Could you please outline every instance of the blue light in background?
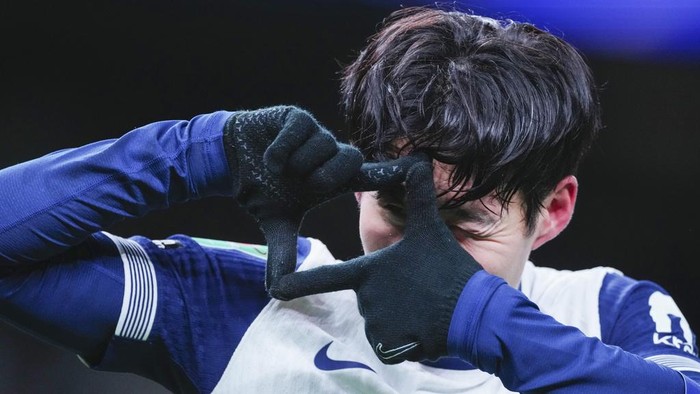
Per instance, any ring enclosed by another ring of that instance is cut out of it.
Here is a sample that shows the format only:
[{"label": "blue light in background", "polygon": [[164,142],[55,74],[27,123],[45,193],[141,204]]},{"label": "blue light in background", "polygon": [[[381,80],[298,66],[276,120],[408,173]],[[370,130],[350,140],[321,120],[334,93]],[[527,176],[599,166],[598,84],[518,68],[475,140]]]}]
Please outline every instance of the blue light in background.
[{"label": "blue light in background", "polygon": [[[565,39],[589,55],[658,61],[681,60],[700,61],[700,0],[476,0],[471,1],[437,2],[441,7],[472,11],[477,14],[498,18],[529,22]],[[374,1],[364,0],[374,5],[397,9],[402,6],[425,5],[435,5],[435,2],[411,0],[406,1],[394,0]]]}]

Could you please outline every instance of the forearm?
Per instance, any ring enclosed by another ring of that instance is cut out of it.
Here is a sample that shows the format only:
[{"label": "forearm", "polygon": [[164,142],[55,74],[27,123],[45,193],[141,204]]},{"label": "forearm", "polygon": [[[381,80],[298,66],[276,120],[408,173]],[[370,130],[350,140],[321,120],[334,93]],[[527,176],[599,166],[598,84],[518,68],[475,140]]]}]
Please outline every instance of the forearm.
[{"label": "forearm", "polygon": [[223,127],[230,114],[225,112],[218,112],[213,114],[198,116],[189,121],[170,121],[153,123],[129,132],[119,139],[98,142],[81,147],[59,151],[0,171],[0,262],[7,264],[30,261],[41,261],[78,243],[94,232],[107,227],[124,218],[141,216],[151,211],[190,200],[215,195],[231,195],[233,183],[226,161],[222,139]]},{"label": "forearm", "polygon": [[98,360],[108,339],[113,335],[124,291],[124,275],[119,253],[107,236],[96,232],[81,244],[53,257],[41,264],[27,269],[17,269],[11,274],[0,275],[0,318],[30,333],[90,360]]},{"label": "forearm", "polygon": [[500,279],[485,273],[481,273],[474,276],[466,286],[459,301],[451,324],[448,343],[451,354],[461,357],[484,371],[497,375],[508,389],[518,391],[576,392],[685,393],[684,380],[680,373],[669,368],[661,366],[619,348],[606,345],[596,338],[587,337],[576,328],[560,324],[551,317],[543,313],[520,292],[510,287]]},{"label": "forearm", "polygon": [[[84,242],[35,266],[16,268],[12,274],[0,275],[0,318],[58,346],[80,355],[84,360],[97,369],[135,373],[156,381],[176,392],[187,391],[188,385],[197,385],[200,392],[210,392],[225,369],[232,354],[253,321],[269,301],[263,285],[265,266],[264,256],[250,253],[251,245],[208,240],[196,240],[181,234],[168,238],[168,242],[137,236],[126,239],[102,231],[90,235]],[[308,240],[299,239],[300,260],[306,258],[311,246]]]}]

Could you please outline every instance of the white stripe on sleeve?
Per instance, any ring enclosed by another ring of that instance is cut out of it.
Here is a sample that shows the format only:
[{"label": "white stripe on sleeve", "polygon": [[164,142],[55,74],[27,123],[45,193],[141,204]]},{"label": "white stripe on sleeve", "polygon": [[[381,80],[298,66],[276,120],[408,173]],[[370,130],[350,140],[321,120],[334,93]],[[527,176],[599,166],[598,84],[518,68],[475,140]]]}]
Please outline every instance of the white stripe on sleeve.
[{"label": "white stripe on sleeve", "polygon": [[123,263],[125,276],[125,288],[120,316],[116,328],[115,335],[136,340],[145,341],[150,334],[155,318],[157,303],[157,283],[154,266],[145,251],[137,242],[119,237],[103,232],[107,236],[114,242],[118,249]]},{"label": "white stripe on sleeve", "polygon": [[697,361],[690,358],[676,355],[661,354],[663,355],[657,355],[646,358],[646,360],[652,361],[660,365],[663,365],[678,371],[687,371],[700,373],[700,362]]}]

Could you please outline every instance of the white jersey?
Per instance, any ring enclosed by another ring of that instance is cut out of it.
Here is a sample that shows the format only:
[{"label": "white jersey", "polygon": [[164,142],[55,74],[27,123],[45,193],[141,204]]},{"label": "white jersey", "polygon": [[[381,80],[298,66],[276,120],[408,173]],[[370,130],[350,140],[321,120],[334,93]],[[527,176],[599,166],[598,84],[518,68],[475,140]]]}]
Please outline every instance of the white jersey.
[{"label": "white jersey", "polygon": [[[307,393],[311,392],[330,393],[356,392],[361,393],[509,393],[497,377],[478,370],[456,370],[434,367],[415,362],[405,362],[395,365],[385,365],[378,360],[368,343],[364,331],[364,322],[358,311],[355,293],[350,290],[304,297],[290,302],[272,301],[264,308],[244,335],[215,390],[218,393]],[[608,274],[622,275],[614,269],[602,267],[573,272],[537,267],[528,261],[522,277],[521,290],[545,312],[563,324],[576,327],[589,336],[601,338],[601,326],[599,316],[599,301],[604,279]],[[320,241],[311,240],[311,252],[299,269],[307,269],[335,262],[334,258]],[[320,369],[319,363],[334,360],[335,367]]]}]

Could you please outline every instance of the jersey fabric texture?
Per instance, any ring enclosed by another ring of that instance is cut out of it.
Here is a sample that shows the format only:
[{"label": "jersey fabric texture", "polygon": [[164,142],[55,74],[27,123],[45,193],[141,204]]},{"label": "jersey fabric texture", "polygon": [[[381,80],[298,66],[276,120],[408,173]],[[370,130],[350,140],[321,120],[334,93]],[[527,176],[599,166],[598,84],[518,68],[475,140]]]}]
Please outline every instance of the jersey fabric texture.
[{"label": "jersey fabric texture", "polygon": [[[118,221],[194,199],[233,195],[233,181],[225,159],[222,134],[230,112],[221,111],[184,121],[161,121],[133,130],[122,137],[59,151],[0,171],[0,317],[74,352],[95,369],[133,372],[151,379],[176,392],[503,392],[507,391],[670,393],[697,393],[700,371],[694,334],[668,293],[653,283],[633,280],[610,268],[596,268],[572,273],[526,265],[519,290],[509,286],[501,279],[480,271],[467,282],[458,301],[448,332],[448,349],[453,357],[425,363],[406,362],[391,366],[380,363],[367,342],[353,291],[314,295],[287,302],[271,300],[264,290],[265,248],[177,235],[161,241],[138,237],[124,238],[101,231]],[[299,237],[297,262],[300,270],[337,262],[321,242]]]}]

